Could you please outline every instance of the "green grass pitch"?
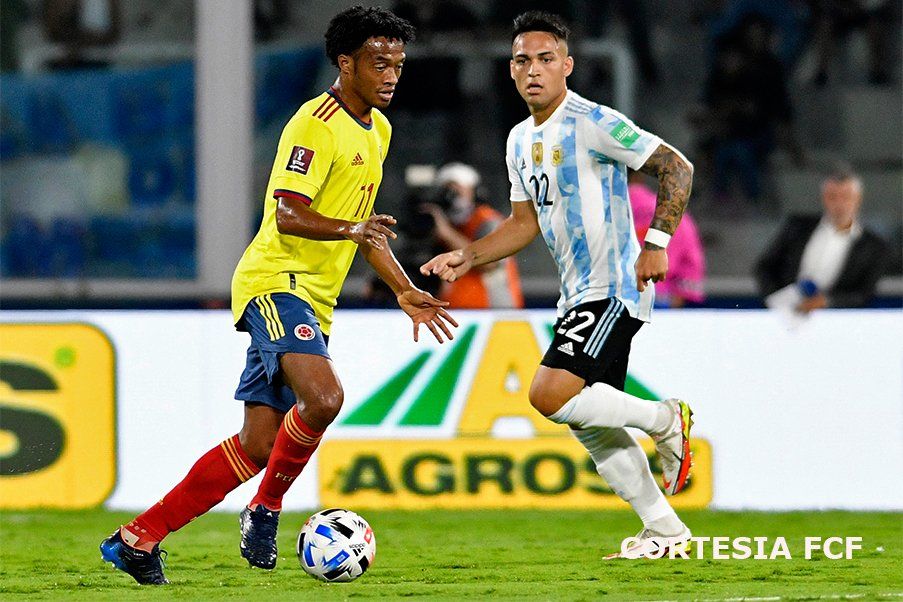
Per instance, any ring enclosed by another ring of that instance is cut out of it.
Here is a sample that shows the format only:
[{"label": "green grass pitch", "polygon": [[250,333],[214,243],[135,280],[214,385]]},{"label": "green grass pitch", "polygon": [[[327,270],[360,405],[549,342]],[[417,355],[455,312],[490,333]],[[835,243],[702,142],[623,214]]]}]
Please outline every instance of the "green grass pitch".
[{"label": "green grass pitch", "polygon": [[[903,599],[903,514],[827,512],[765,513],[702,511],[681,513],[696,535],[786,537],[793,560],[678,560],[602,561],[603,554],[617,549],[622,538],[638,531],[638,519],[628,512],[559,511],[361,511],[375,529],[378,545],[375,565],[359,580],[349,584],[320,584],[302,573],[294,553],[295,538],[305,516],[287,513],[281,520],[279,564],[274,572],[252,571],[238,554],[237,514],[215,513],[200,518],[164,542],[169,552],[167,574],[173,583],[164,590],[138,586],[126,575],[101,562],[97,547],[100,540],[132,515],[98,510],[75,512],[50,511],[4,512],[0,515],[0,598],[7,600],[29,599],[136,600],[154,599],[205,600],[225,598],[274,601],[281,600],[421,597],[426,599],[595,600],[605,596],[615,600],[828,599]],[[862,536],[864,548],[851,560],[803,560],[804,536]]]}]

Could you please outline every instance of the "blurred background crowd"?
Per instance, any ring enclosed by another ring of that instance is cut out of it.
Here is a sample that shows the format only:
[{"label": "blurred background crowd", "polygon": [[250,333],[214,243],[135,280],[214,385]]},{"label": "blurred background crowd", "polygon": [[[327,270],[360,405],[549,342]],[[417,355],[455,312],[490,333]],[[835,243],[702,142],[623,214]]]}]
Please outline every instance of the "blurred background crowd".
[{"label": "blurred background crowd", "polygon": [[[903,209],[901,138],[901,0],[561,0],[554,7],[573,26],[576,69],[569,86],[583,96],[614,107],[684,151],[697,167],[690,209],[670,249],[671,280],[658,288],[661,306],[757,307],[790,303],[797,307],[901,306]],[[225,306],[228,294],[190,293],[203,268],[198,249],[195,74],[197,3],[186,0],[2,0],[0,7],[0,277],[0,296],[5,307]],[[539,1],[420,0],[381,3],[415,23],[419,32],[388,115],[395,129],[377,209],[397,216],[401,236],[395,252],[410,271],[434,253],[490,232],[509,211],[503,143],[510,128],[528,115],[508,76],[509,26],[516,13],[549,5]],[[327,87],[335,76],[322,51],[322,34],[330,16],[353,1],[254,0],[253,119],[253,199],[221,199],[223,212],[245,205],[257,221],[280,130],[298,106]],[[551,307],[557,296],[557,273],[540,240],[515,259],[488,267],[451,290],[426,279],[418,284],[452,299],[456,307]],[[344,307],[386,307],[394,302],[362,263],[356,264],[339,304]],[[656,184],[637,173],[631,180],[631,196],[640,237],[652,216]],[[176,301],[166,291],[172,281],[189,283]],[[102,295],[89,284],[109,280],[115,295]]]}]

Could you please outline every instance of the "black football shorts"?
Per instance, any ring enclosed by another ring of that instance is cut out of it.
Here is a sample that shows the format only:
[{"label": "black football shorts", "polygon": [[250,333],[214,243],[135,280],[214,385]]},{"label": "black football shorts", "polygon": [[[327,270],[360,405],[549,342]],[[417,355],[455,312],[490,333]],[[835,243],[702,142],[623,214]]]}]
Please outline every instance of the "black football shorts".
[{"label": "black football shorts", "polygon": [[625,306],[618,298],[611,298],[585,303],[570,309],[554,326],[553,339],[541,362],[543,366],[566,370],[584,379],[587,386],[600,382],[608,384],[620,390],[624,388],[632,339],[644,322],[630,316]]}]

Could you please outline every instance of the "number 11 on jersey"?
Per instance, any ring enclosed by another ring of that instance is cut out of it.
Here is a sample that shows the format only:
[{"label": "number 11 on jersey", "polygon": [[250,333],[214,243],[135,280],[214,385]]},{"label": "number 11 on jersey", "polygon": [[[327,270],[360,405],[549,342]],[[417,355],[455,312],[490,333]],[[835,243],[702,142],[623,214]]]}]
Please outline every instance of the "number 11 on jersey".
[{"label": "number 11 on jersey", "polygon": [[362,185],[360,189],[362,193],[361,199],[357,208],[354,213],[354,217],[359,218],[363,218],[365,217],[364,213],[370,205],[375,184],[371,183],[368,185]]}]

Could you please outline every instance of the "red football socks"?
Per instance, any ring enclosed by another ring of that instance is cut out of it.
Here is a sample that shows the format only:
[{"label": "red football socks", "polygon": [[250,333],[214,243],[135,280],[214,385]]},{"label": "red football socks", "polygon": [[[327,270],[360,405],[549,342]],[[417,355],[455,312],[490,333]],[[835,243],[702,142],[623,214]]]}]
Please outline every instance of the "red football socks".
[{"label": "red football socks", "polygon": [[268,510],[281,511],[283,496],[306,465],[319,444],[322,433],[315,431],[303,422],[296,406],[287,413],[279,430],[262,480],[257,493],[249,505],[252,509],[257,504],[263,504]]},{"label": "red football socks", "polygon": [[195,518],[205,513],[225,498],[226,494],[257,474],[260,470],[247,456],[241,446],[237,434],[204,454],[192,467],[187,476],[157,503],[121,529],[121,535],[126,543],[136,548],[149,551],[168,534],[179,529]]}]

